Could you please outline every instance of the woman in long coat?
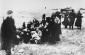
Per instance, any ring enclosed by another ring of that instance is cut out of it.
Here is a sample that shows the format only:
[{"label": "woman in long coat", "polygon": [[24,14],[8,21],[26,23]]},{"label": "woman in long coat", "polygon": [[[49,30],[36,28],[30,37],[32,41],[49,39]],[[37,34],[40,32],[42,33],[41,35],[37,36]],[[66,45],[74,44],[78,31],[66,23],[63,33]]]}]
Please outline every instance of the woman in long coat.
[{"label": "woman in long coat", "polygon": [[77,16],[76,23],[75,21],[75,26],[76,26],[80,29],[81,29],[82,23],[82,17],[83,17],[80,11],[78,11]]},{"label": "woman in long coat", "polygon": [[51,41],[50,39],[51,43],[56,43],[56,41],[60,41],[59,35],[61,31],[61,29],[60,31],[61,27],[60,24],[61,26],[59,17],[56,17],[54,20],[54,22],[52,26],[51,37]]}]

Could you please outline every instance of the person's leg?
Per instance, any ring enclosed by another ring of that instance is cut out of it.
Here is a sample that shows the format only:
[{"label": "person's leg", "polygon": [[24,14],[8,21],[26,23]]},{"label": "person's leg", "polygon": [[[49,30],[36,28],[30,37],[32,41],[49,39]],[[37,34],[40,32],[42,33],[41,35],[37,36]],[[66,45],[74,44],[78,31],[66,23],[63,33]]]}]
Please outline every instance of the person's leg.
[{"label": "person's leg", "polygon": [[5,55],[11,55],[11,46],[12,45],[8,44],[6,51],[7,54]]},{"label": "person's leg", "polygon": [[65,28],[67,28],[67,25],[65,25]]},{"label": "person's leg", "polygon": [[72,24],[72,28],[73,30],[73,26]]},{"label": "person's leg", "polygon": [[80,24],[80,30],[82,25],[83,24]]}]

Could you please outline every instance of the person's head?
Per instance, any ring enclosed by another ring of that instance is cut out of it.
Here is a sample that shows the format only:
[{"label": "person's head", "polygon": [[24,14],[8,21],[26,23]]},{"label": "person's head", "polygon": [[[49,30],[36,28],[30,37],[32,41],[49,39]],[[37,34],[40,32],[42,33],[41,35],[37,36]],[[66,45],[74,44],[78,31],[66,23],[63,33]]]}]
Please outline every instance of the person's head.
[{"label": "person's head", "polygon": [[8,10],[7,13],[8,16],[11,17],[13,16],[13,11],[12,10]]},{"label": "person's head", "polygon": [[77,12],[80,13],[80,10]]},{"label": "person's head", "polygon": [[37,19],[34,18],[33,20],[35,21]]},{"label": "person's head", "polygon": [[74,12],[74,9],[72,9],[72,12]]}]

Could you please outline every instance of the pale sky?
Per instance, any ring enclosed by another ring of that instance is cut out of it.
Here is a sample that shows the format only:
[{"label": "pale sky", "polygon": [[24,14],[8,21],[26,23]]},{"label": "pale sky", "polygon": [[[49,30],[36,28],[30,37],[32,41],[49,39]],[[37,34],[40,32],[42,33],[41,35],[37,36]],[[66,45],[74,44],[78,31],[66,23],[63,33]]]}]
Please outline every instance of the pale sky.
[{"label": "pale sky", "polygon": [[61,8],[69,6],[70,8],[70,6],[74,8],[78,8],[83,7],[85,8],[84,4],[85,6],[85,0],[0,0],[0,10],[4,12],[5,11],[9,10],[10,9],[16,11],[20,11],[24,10],[25,11],[35,9],[44,9],[45,5],[47,8],[48,9],[57,8]]},{"label": "pale sky", "polygon": [[[17,12],[24,11],[33,11],[39,9],[43,9],[44,10],[46,6],[47,8],[48,9],[54,9],[61,8],[70,7],[78,9],[79,8],[85,8],[85,0],[0,0],[0,16],[2,16],[3,17],[5,13],[9,10],[13,10],[13,11],[16,15]],[[20,18],[21,19],[17,18],[14,20],[16,20],[16,24],[19,24],[22,25],[21,22],[24,22],[22,21],[26,19],[22,19]],[[2,20],[0,17],[0,25]],[[39,12],[41,12],[40,10]],[[20,25],[16,25],[18,26]]]}]

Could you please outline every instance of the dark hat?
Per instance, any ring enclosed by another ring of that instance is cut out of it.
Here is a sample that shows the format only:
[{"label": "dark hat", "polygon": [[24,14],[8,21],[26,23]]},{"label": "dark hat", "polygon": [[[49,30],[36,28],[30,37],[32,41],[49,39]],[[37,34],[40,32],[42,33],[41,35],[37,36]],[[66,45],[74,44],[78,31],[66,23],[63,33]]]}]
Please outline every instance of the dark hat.
[{"label": "dark hat", "polygon": [[8,10],[7,13],[8,15],[13,13],[13,11],[12,10]]}]

